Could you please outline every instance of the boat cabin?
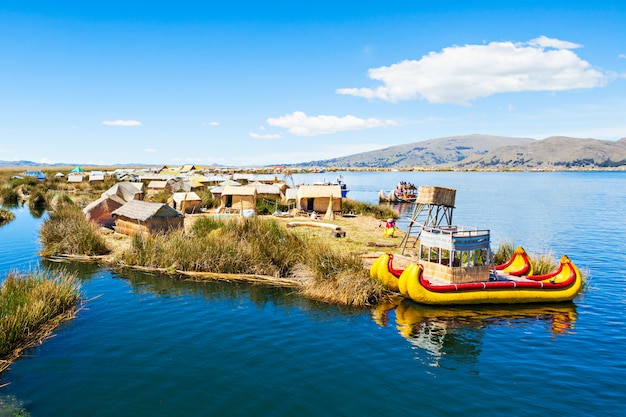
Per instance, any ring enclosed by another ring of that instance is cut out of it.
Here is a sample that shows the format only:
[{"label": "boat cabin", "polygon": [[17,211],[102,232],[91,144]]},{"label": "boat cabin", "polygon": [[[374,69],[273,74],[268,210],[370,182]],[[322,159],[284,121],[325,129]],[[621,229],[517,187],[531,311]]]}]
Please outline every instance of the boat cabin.
[{"label": "boat cabin", "polygon": [[433,277],[449,283],[460,283],[484,281],[488,281],[490,277],[490,270],[492,266],[492,256],[490,246],[490,230],[482,230],[472,227],[451,225],[453,226],[439,226],[435,227],[423,226],[419,239],[419,258],[426,276]]}]

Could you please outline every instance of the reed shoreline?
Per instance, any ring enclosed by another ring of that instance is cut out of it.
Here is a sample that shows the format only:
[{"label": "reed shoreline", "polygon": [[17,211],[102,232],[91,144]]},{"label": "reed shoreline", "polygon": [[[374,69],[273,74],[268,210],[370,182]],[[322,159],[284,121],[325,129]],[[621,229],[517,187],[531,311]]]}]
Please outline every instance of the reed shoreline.
[{"label": "reed shoreline", "polygon": [[79,309],[80,297],[80,284],[75,276],[64,272],[53,273],[45,271],[35,271],[26,275],[14,272],[8,274],[0,286],[0,373],[7,369],[13,361],[20,357],[24,350],[37,345],[51,337],[53,332],[61,322],[74,318]]}]

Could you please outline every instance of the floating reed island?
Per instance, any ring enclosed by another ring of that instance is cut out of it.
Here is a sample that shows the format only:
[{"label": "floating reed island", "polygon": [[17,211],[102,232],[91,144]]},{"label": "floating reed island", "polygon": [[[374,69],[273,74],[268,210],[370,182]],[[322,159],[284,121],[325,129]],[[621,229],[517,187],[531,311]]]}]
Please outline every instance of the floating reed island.
[{"label": "floating reed island", "polygon": [[[369,267],[382,252],[371,250],[372,246],[389,244],[385,251],[397,251],[402,239],[401,232],[393,238],[383,238],[384,223],[375,217],[364,215],[334,219],[333,223],[318,221],[295,222],[300,227],[293,227],[293,219],[268,216],[255,217],[198,215],[185,217],[185,227],[165,233],[138,233],[133,236],[122,235],[109,229],[98,227],[87,219],[75,204],[63,203],[53,210],[39,231],[43,245],[42,255],[57,260],[99,261],[114,269],[130,268],[165,273],[181,279],[198,281],[215,280],[239,281],[293,288],[303,296],[326,302],[365,307],[396,299],[398,295],[377,280],[370,279]],[[556,263],[550,256],[540,255],[534,262],[539,273],[553,269]],[[512,250],[512,244],[502,244],[495,253],[496,259],[507,258]],[[396,261],[400,267],[408,265],[413,257],[396,254]],[[338,229],[346,233],[336,238]]]},{"label": "floating reed island", "polygon": [[0,287],[0,372],[4,371],[25,349],[38,344],[51,334],[53,330],[61,321],[73,318],[76,312],[80,298],[80,285],[75,276],[63,272],[51,273],[38,271],[27,274],[23,274],[12,272],[6,276]]},{"label": "floating reed island", "polygon": [[[379,283],[371,280],[363,257],[365,244],[360,240],[375,233],[382,240],[382,231],[379,220],[368,216],[368,220],[351,218],[337,219],[337,223],[351,230],[345,238],[330,238],[328,228],[299,227],[291,229],[286,226],[290,219],[275,218],[271,216],[257,216],[248,218],[233,216],[219,218],[209,215],[188,216],[185,229],[153,234],[138,233],[131,237],[123,236],[108,229],[100,228],[87,220],[78,207],[72,204],[62,204],[49,214],[41,227],[40,234],[43,245],[41,255],[53,259],[93,260],[102,262],[113,268],[131,268],[162,272],[192,280],[235,280],[296,288],[304,296],[324,301],[356,306],[374,305],[389,296],[389,292]],[[361,236],[357,236],[359,228]]]}]

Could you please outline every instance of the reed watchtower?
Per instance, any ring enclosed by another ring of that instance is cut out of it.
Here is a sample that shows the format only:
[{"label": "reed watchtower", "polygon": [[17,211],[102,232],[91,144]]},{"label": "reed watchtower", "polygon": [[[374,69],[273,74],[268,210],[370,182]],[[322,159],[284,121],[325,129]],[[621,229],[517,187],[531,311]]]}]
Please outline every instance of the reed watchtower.
[{"label": "reed watchtower", "polygon": [[401,243],[402,253],[404,256],[407,246],[415,247],[422,231],[423,227],[437,227],[441,225],[452,226],[452,218],[455,201],[456,190],[451,188],[432,186],[420,186],[418,192],[413,213],[406,232]]}]

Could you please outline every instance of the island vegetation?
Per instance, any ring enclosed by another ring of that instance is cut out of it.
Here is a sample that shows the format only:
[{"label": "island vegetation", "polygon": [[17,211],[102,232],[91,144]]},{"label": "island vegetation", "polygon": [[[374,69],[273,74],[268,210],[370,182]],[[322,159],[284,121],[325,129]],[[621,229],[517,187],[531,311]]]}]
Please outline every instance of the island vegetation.
[{"label": "island vegetation", "polygon": [[14,214],[9,210],[5,208],[0,207],[0,226],[1,226],[11,221],[15,218]]},{"label": "island vegetation", "polygon": [[64,272],[52,273],[38,271],[27,274],[12,272],[5,277],[0,287],[0,372],[4,371],[21,353],[25,349],[39,343],[49,335],[59,322],[74,317],[80,298],[80,285],[75,276]]}]

